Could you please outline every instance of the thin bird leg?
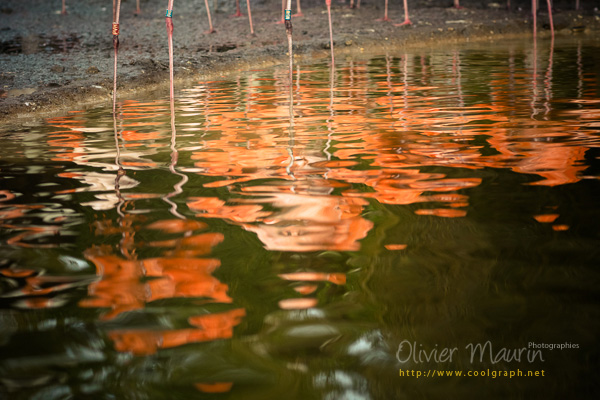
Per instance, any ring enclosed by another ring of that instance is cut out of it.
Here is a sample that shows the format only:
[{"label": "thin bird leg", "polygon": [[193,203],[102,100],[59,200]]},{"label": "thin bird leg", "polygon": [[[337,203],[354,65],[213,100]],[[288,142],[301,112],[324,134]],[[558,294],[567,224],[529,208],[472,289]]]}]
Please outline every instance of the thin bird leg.
[{"label": "thin bird leg", "polygon": [[333,37],[332,28],[331,7],[331,0],[325,0],[327,8],[328,14],[329,29],[330,37],[331,58],[331,67],[333,70],[335,61],[334,60],[334,50]]},{"label": "thin bird leg", "polygon": [[250,0],[246,0],[247,2],[247,9],[249,22],[251,34],[251,36],[255,36],[255,33],[253,27],[252,16],[251,11]]},{"label": "thin bird leg", "polygon": [[236,10],[235,14],[232,14],[231,17],[241,17],[244,15],[241,13],[240,4],[240,0],[236,0]]},{"label": "thin bird leg", "polygon": [[291,123],[293,126],[293,93],[292,89],[293,75],[293,55],[292,32],[291,9],[291,0],[287,0],[287,8],[286,6],[284,17],[286,33],[288,41],[289,63],[289,73],[290,95],[290,117]]},{"label": "thin bird leg", "polygon": [[405,21],[399,24],[393,24],[396,26],[401,26],[412,25],[412,23],[409,18],[407,3],[407,0],[403,0],[404,7]]},{"label": "thin bird leg", "polygon": [[533,36],[535,40],[537,33],[537,9],[537,7],[536,0],[532,0],[532,5],[533,25]]},{"label": "thin bird leg", "polygon": [[376,21],[390,21],[390,20],[388,16],[388,0],[385,0],[384,13],[384,17],[382,18],[376,19]]},{"label": "thin bird leg", "polygon": [[119,41],[119,35],[120,31],[119,24],[120,12],[121,0],[118,0],[115,5],[115,0],[113,0],[113,17],[112,32],[113,36],[114,56],[114,69],[113,92],[113,115],[116,111],[117,83],[117,64]]},{"label": "thin bird leg", "polygon": [[170,99],[173,100],[174,98],[174,83],[173,60],[173,31],[174,27],[172,21],[173,5],[174,0],[169,0],[167,9],[166,14],[166,26],[168,37],[169,61],[170,83]]},{"label": "thin bird leg", "polygon": [[205,0],[205,4],[207,11],[209,26],[209,30],[204,33],[214,33],[217,31],[213,28],[211,14],[208,2],[208,0]]},{"label": "thin bird leg", "polygon": [[[286,4],[286,0],[282,0],[282,13],[281,20],[277,21],[276,24],[282,24],[286,21],[284,21],[285,8]],[[291,8],[291,3],[290,6]]]},{"label": "thin bird leg", "polygon": [[554,39],[554,29],[552,12],[551,1],[549,0],[547,0],[547,4],[549,15],[550,22],[551,34],[552,39]]},{"label": "thin bird leg", "polygon": [[297,0],[297,10],[296,14],[292,15],[295,17],[302,17],[304,16],[301,9],[301,4],[300,0]]}]

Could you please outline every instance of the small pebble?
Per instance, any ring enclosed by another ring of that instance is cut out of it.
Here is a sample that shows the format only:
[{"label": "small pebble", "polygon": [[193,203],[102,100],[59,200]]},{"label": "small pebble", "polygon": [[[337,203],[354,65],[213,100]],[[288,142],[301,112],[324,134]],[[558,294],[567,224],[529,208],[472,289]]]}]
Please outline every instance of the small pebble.
[{"label": "small pebble", "polygon": [[85,71],[89,74],[98,74],[100,72],[98,68],[94,66],[91,66]]}]

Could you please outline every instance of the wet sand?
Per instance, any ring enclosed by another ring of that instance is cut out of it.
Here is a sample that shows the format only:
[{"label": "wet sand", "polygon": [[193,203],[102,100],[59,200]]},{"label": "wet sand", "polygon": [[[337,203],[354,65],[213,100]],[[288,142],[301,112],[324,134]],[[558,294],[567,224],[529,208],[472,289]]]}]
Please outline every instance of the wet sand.
[{"label": "wet sand", "polygon": [[[61,0],[3,0],[0,10],[0,121],[4,125],[19,125],[58,113],[111,102],[113,86],[112,2],[108,0],[67,0],[67,15],[60,15]],[[468,42],[494,43],[507,38],[532,37],[531,1],[527,0],[511,0],[512,9],[508,12],[505,2],[461,0],[462,9],[453,9],[451,0],[408,0],[411,26],[394,26],[404,20],[402,1],[390,1],[388,15],[391,21],[376,21],[384,15],[384,0],[362,0],[360,9],[350,9],[348,4],[332,0],[334,48],[337,57],[358,54],[381,54],[406,48],[429,48]],[[255,35],[251,37],[247,15],[234,19],[235,1],[209,0],[215,33],[205,33],[209,26],[203,0],[175,1],[173,17],[176,89],[198,80],[215,79],[236,71],[286,63],[287,43],[284,26],[276,23],[281,17],[281,3],[277,0],[255,1],[251,3]],[[141,0],[141,15],[135,15],[135,0],[122,1],[118,74],[118,99],[152,95],[168,96],[168,55],[164,13],[167,0]],[[296,63],[329,56],[329,36],[325,0],[302,0],[303,17],[293,17],[294,50]],[[578,35],[600,39],[600,12],[595,1],[582,0],[579,11],[574,10],[575,0],[556,0],[553,20],[557,36]],[[545,1],[541,1],[537,20],[539,40],[549,40],[549,20]],[[241,1],[242,12],[246,15],[246,3]]]}]

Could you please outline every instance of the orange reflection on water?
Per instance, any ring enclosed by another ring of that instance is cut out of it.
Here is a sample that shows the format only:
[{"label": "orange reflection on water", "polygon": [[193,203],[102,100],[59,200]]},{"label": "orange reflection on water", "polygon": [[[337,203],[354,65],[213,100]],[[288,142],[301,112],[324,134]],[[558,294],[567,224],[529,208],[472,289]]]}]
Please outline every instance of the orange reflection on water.
[{"label": "orange reflection on water", "polygon": [[537,221],[541,223],[551,223],[555,221],[559,216],[559,214],[541,214],[539,215],[535,215],[534,218]]},{"label": "orange reflection on water", "polygon": [[420,209],[415,211],[415,214],[420,215],[433,215],[443,217],[455,218],[458,217],[463,217],[467,214],[466,210],[447,209],[443,208],[439,208],[435,209]]},{"label": "orange reflection on water", "polygon": [[[229,287],[211,274],[220,266],[220,260],[213,258],[200,258],[210,254],[213,247],[223,241],[224,237],[221,233],[211,232],[196,233],[208,227],[202,221],[171,219],[159,220],[145,226],[140,226],[144,218],[124,214],[115,224],[107,221],[97,221],[95,232],[100,236],[121,235],[118,248],[124,256],[114,254],[113,246],[96,246],[87,250],[84,256],[95,265],[99,279],[88,286],[88,297],[80,301],[79,305],[83,307],[104,308],[109,309],[100,317],[105,320],[113,320],[125,312],[137,311],[144,312],[153,301],[181,298],[193,298],[195,306],[213,303],[229,304],[233,301],[227,293]],[[166,329],[160,326],[145,328],[115,328],[108,333],[117,350],[138,355],[148,355],[162,349],[200,342],[231,338],[235,326],[239,324],[245,315],[245,309],[238,308],[223,312],[188,316],[186,326]],[[147,242],[138,242],[135,234],[144,230],[178,237]],[[151,248],[160,248],[164,256],[138,259],[138,253]]]},{"label": "orange reflection on water", "polygon": [[19,308],[34,309],[52,308],[62,306],[67,302],[67,298],[63,295],[74,288],[88,285],[90,282],[90,278],[85,276],[68,276],[46,275],[44,269],[30,269],[20,267],[16,264],[4,268],[0,268],[0,279],[7,278],[12,282],[10,289],[6,288],[0,294],[0,298],[9,299]]},{"label": "orange reflection on water", "polygon": [[318,304],[318,300],[315,298],[292,298],[290,299],[284,299],[279,301],[278,304],[281,309],[288,310],[296,310],[312,308]]},{"label": "orange reflection on water", "polygon": [[295,286],[294,289],[297,292],[303,295],[311,294],[311,293],[315,292],[318,288],[318,286],[316,285],[301,285],[299,286]]},{"label": "orange reflection on water", "polygon": [[159,230],[168,233],[179,233],[207,228],[207,224],[200,221],[192,220],[171,219],[169,220],[160,220],[150,224],[146,226],[146,229]]},{"label": "orange reflection on water", "polygon": [[[88,291],[90,297],[81,301],[80,305],[84,307],[92,307],[107,308],[111,310],[104,315],[103,319],[111,319],[124,312],[143,308],[147,302],[163,299],[179,297],[194,297],[203,298],[207,301],[214,302],[230,303],[231,299],[227,294],[227,285],[221,283],[210,274],[221,264],[218,259],[174,258],[155,258],[143,260],[126,260],[114,255],[104,255],[101,247],[86,252],[86,258],[95,264],[101,280],[90,285]],[[144,282],[148,278],[155,278]]]},{"label": "orange reflection on water", "polygon": [[346,275],[343,273],[331,273],[309,272],[297,272],[293,273],[279,274],[278,276],[284,280],[305,281],[328,281],[335,284],[340,285],[344,285],[346,282]]},{"label": "orange reflection on water", "polygon": [[387,244],[384,246],[387,250],[394,251],[399,250],[403,250],[407,248],[407,245],[405,244]]},{"label": "orange reflection on water", "polygon": [[367,204],[363,199],[348,198],[332,196],[305,195],[286,193],[272,194],[267,198],[268,202],[281,210],[257,221],[257,224],[243,224],[245,229],[256,233],[267,249],[271,250],[294,251],[339,250],[356,250],[360,248],[359,240],[365,237],[374,223],[361,217],[362,207]]},{"label": "orange reflection on water", "polygon": [[[280,274],[278,275],[282,280],[299,282],[301,284],[294,286],[294,291],[302,295],[306,295],[314,293],[318,289],[318,285],[307,285],[303,282],[329,282],[338,285],[346,285],[346,273],[327,273],[321,272],[299,271],[300,272],[295,272]],[[279,308],[286,310],[296,310],[312,308],[318,305],[318,299],[313,297],[302,297],[300,298],[293,298],[283,299],[278,302]]]},{"label": "orange reflection on water", "polygon": [[213,383],[196,383],[194,386],[200,391],[206,393],[225,393],[231,390],[233,386],[233,382],[215,382]]},{"label": "orange reflection on water", "polygon": [[[41,226],[22,225],[0,224],[0,227],[17,233],[6,240],[6,244],[25,248],[50,248],[57,247],[59,244],[51,243],[43,243],[60,233],[60,226],[45,225]],[[12,213],[12,218],[19,216],[20,212]]]},{"label": "orange reflection on water", "polygon": [[577,182],[580,178],[580,174],[586,167],[582,164],[587,148],[575,145],[556,143],[549,139],[554,135],[570,136],[570,128],[566,127],[560,132],[548,135],[548,130],[543,128],[543,123],[540,129],[525,130],[526,136],[518,137],[503,128],[495,131],[493,136],[487,140],[502,154],[497,156],[489,157],[486,163],[491,167],[508,167],[517,173],[538,174],[542,179],[531,184],[535,185],[554,186]]},{"label": "orange reflection on water", "polygon": [[187,322],[196,328],[186,328],[174,330],[162,330],[158,331],[140,330],[113,331],[108,334],[113,341],[117,350],[123,352],[130,352],[136,355],[147,355],[155,353],[158,349],[170,348],[193,343],[231,338],[233,334],[233,328],[240,323],[245,315],[245,310],[240,308],[221,313],[190,317]]},{"label": "orange reflection on water", "polygon": [[226,202],[215,197],[204,197],[200,198],[192,197],[188,202],[188,207],[195,212],[201,212],[196,216],[206,218],[220,218],[235,222],[251,222],[256,221],[263,217],[270,215],[270,212],[262,211],[262,207],[258,205],[226,205]]},{"label": "orange reflection on water", "polygon": [[[505,58],[488,67],[490,74],[478,76],[478,60],[471,66],[469,55],[455,50],[446,54],[402,55],[340,65],[333,74],[321,67],[298,69],[293,78],[294,124],[290,124],[288,103],[289,83],[285,69],[246,72],[234,81],[206,81],[184,91],[177,105],[178,137],[178,164],[188,179],[193,174],[206,193],[195,191],[184,201],[198,218],[217,218],[239,225],[257,235],[267,249],[281,251],[357,250],[374,225],[362,216],[371,201],[389,205],[421,204],[415,214],[442,217],[463,217],[468,215],[468,191],[481,185],[484,168],[501,168],[540,177],[533,185],[555,186],[579,181],[586,164],[584,156],[598,131],[594,119],[598,112],[594,91],[597,81],[580,70],[578,98],[560,99],[561,103],[581,107],[567,110],[555,109],[553,48],[546,53],[511,49]],[[169,146],[169,106],[163,101],[127,101],[120,104],[117,128],[121,152],[121,166],[130,171],[164,168],[169,158],[164,152]],[[83,113],[48,120],[58,130],[48,135],[54,158],[114,171],[113,154],[100,155],[94,137],[111,129]],[[193,255],[193,248],[207,237],[197,236],[186,239],[151,240],[149,247],[171,247],[169,256]],[[89,185],[77,191],[100,191],[111,185],[108,174],[76,171],[61,174]],[[152,193],[130,193],[140,182],[134,173],[121,183],[124,199],[151,198]],[[98,201],[86,203],[97,209],[108,209],[118,202],[110,193],[100,193]]]}]

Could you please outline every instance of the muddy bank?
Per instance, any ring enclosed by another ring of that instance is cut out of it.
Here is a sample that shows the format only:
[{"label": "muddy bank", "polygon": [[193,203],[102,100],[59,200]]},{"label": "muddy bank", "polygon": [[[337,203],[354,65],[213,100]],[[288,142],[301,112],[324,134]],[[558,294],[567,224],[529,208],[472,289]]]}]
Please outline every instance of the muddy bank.
[{"label": "muddy bank", "polygon": [[[60,15],[61,0],[4,0],[0,10],[0,123],[12,125],[71,109],[80,109],[90,105],[109,103],[112,95],[113,57],[111,28],[113,3],[108,0],[67,0],[67,15]],[[492,43],[505,38],[532,35],[532,22],[530,0],[512,1],[512,9],[508,12],[504,2],[461,0],[462,9],[453,9],[451,0],[409,1],[411,26],[395,26],[405,19],[401,1],[390,2],[388,15],[391,21],[376,21],[384,15],[384,0],[362,0],[360,9],[350,9],[347,4],[334,1],[332,6],[334,45],[337,55],[361,53],[375,54],[409,47],[434,47],[450,43],[485,41]],[[281,18],[281,3],[277,0],[264,0],[251,2],[255,35],[251,37],[247,16],[234,18],[235,1],[210,0],[212,19],[217,33],[205,33],[209,25],[203,1],[174,2],[175,83],[180,87],[192,81],[225,75],[233,71],[255,68],[286,62],[287,43],[283,25],[274,23]],[[163,0],[141,0],[142,14],[135,15],[135,0],[122,2],[119,62],[119,99],[155,92],[156,97],[168,95],[168,59],[164,12],[167,2]],[[329,41],[326,7],[323,0],[302,0],[303,17],[293,17],[295,55],[298,62],[328,55]],[[588,37],[600,37],[600,14],[594,1],[581,1],[580,11],[574,10],[575,1],[557,0],[555,4],[554,23],[558,36],[582,35]],[[545,4],[542,0],[537,20],[541,40],[549,40],[549,20]],[[246,4],[242,0],[242,10],[246,15]]]}]

